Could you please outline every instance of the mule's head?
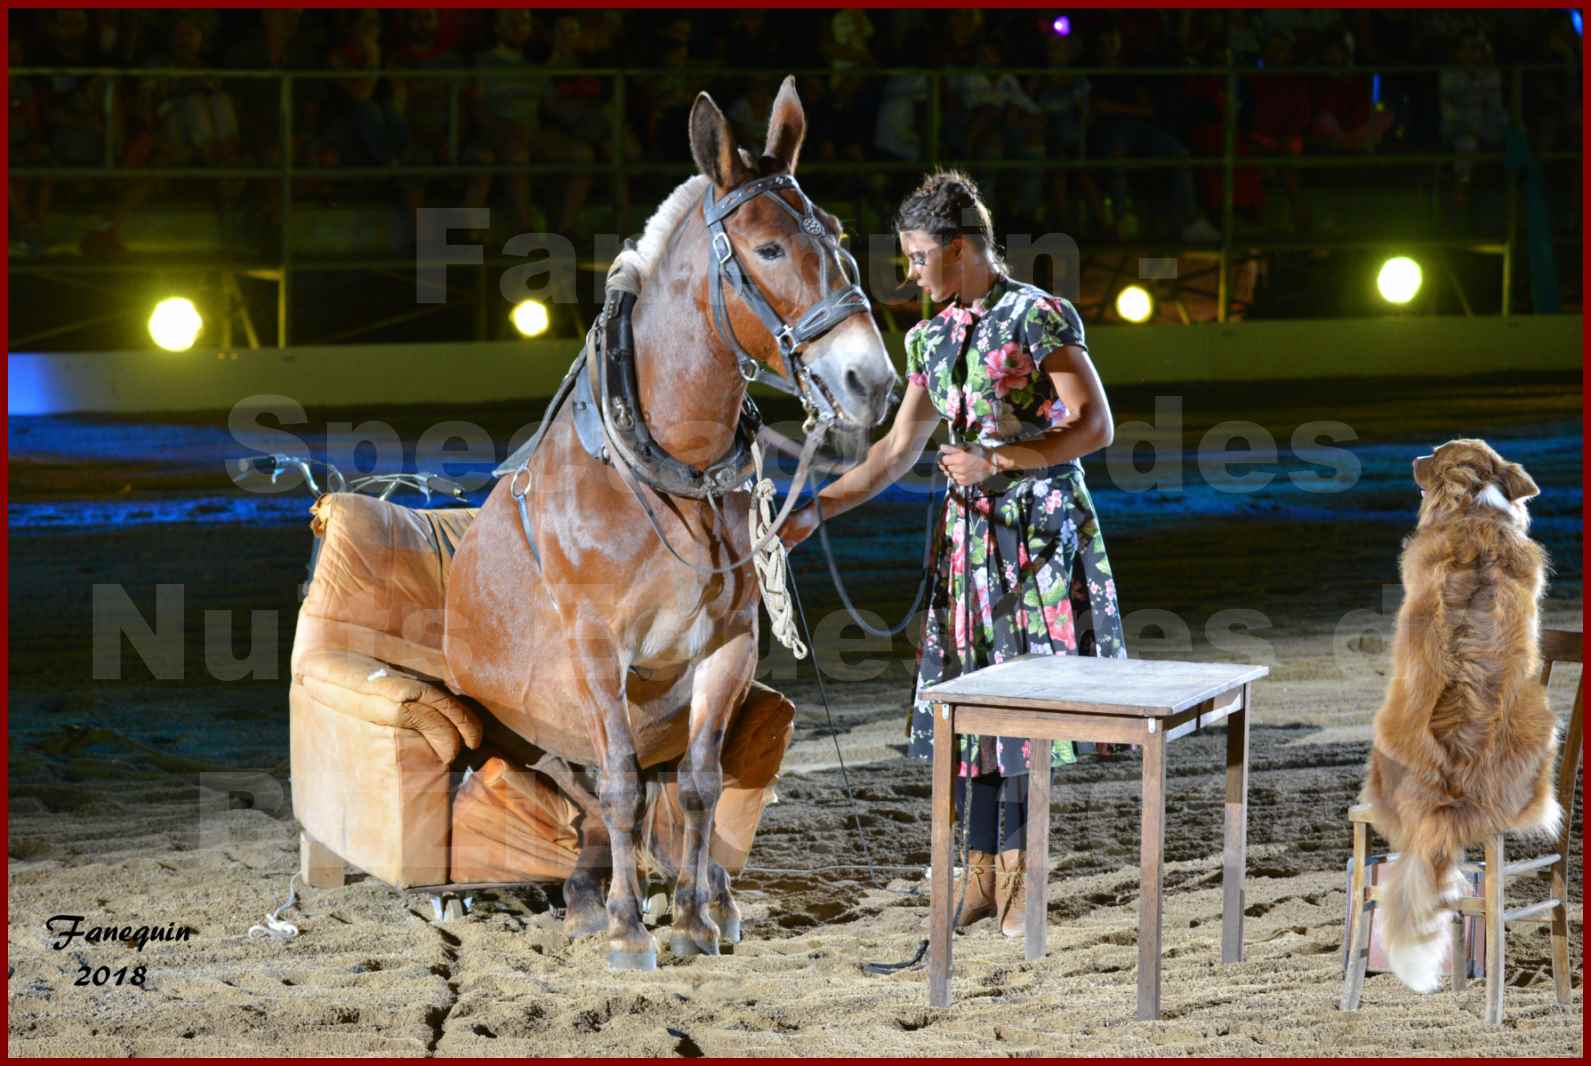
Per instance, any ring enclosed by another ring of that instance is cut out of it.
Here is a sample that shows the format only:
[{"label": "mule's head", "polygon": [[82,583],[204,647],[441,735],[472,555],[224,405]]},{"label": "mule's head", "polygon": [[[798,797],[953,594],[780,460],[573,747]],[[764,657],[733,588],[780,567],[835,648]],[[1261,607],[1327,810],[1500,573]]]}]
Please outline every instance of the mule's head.
[{"label": "mule's head", "polygon": [[[842,229],[833,215],[813,206],[815,233],[802,230],[805,199],[796,189],[781,189],[749,199],[724,220],[724,228],[744,275],[785,323],[795,325],[826,298],[854,282],[837,252]],[[866,308],[844,318],[795,354],[809,373],[820,405],[830,407],[842,427],[869,427],[884,420],[897,378],[872,315]],[[753,180],[780,174],[794,175],[805,130],[804,113],[792,78],[786,78],[772,107],[766,145],[760,158],[737,146],[730,124],[708,94],[699,94],[690,113],[689,132],[693,156],[702,173],[713,183],[716,202]],[[723,302],[733,332],[743,350],[773,371],[793,380],[795,372],[769,328],[741,296],[726,291]],[[772,197],[780,197],[793,210],[784,210]]]}]

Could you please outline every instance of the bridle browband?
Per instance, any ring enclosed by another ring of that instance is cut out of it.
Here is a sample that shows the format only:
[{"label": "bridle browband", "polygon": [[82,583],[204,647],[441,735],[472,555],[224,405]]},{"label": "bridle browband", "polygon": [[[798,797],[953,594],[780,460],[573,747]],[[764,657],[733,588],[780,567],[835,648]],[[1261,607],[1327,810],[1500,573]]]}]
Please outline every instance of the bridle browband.
[{"label": "bridle browband", "polygon": [[[703,197],[702,212],[711,239],[708,288],[715,329],[735,355],[741,375],[748,383],[760,380],[801,400],[811,419],[830,422],[841,416],[832,396],[811,375],[800,356],[801,350],[854,314],[870,312],[870,304],[860,284],[860,272],[854,258],[829,231],[792,175],[786,173],[753,179],[718,199],[711,181]],[[820,284],[826,288],[831,254],[847,284],[825,295],[793,325],[785,322],[742,268],[724,224],[742,205],[765,195],[796,220],[803,234],[819,243],[822,272]],[[776,344],[789,376],[780,375],[745,351],[734,334],[726,308],[725,281],[767,329]],[[785,189],[794,192],[801,205],[799,210],[778,194]]]}]

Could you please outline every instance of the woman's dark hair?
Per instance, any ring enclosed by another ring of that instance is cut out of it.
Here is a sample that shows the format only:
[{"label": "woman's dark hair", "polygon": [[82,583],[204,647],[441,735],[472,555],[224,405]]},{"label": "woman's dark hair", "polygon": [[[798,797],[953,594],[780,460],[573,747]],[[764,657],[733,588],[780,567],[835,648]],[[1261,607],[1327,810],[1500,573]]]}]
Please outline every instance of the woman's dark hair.
[{"label": "woman's dark hair", "polygon": [[941,245],[946,245],[959,236],[986,250],[997,266],[1001,264],[1000,253],[995,243],[991,215],[974,181],[959,170],[940,170],[927,175],[920,185],[902,201],[895,219],[897,231],[919,231],[929,234]]}]

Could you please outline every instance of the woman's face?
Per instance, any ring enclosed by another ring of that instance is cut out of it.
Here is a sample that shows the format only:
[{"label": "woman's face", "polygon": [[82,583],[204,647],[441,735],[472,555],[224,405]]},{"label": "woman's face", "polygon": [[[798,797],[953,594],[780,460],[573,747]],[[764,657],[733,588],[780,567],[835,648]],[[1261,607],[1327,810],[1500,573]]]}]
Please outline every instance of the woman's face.
[{"label": "woman's face", "polygon": [[917,284],[935,302],[942,302],[958,292],[960,281],[960,261],[965,241],[959,236],[943,246],[931,234],[918,230],[910,230],[899,233],[901,249],[906,261],[906,280]]}]

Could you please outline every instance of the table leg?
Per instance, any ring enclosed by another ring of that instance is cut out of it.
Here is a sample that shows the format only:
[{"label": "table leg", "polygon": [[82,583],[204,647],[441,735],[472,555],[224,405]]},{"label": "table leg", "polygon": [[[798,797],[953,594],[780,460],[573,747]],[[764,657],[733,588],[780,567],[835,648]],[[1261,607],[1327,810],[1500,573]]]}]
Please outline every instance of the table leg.
[{"label": "table leg", "polygon": [[1162,870],[1165,811],[1165,739],[1157,721],[1149,720],[1149,728],[1154,730],[1142,743],[1142,796],[1140,869],[1140,906],[1138,940],[1137,1019],[1156,1020],[1160,1014],[1162,907]]},{"label": "table leg", "polygon": [[930,1007],[946,1007],[950,1006],[950,987],[952,943],[953,872],[952,821],[954,812],[953,793],[955,761],[952,705],[936,703],[933,707],[934,725],[931,794],[931,811],[930,946],[928,963]]},{"label": "table leg", "polygon": [[1032,754],[1029,776],[1025,871],[1026,889],[1025,934],[1025,958],[1030,961],[1042,958],[1046,951],[1048,850],[1051,792],[1051,775],[1049,753],[1053,741],[1035,738],[1030,741]]},{"label": "table leg", "polygon": [[1249,710],[1253,685],[1243,686],[1243,707],[1227,719],[1226,785],[1223,863],[1223,914],[1222,963],[1227,964],[1243,961],[1243,926],[1245,901]]}]

